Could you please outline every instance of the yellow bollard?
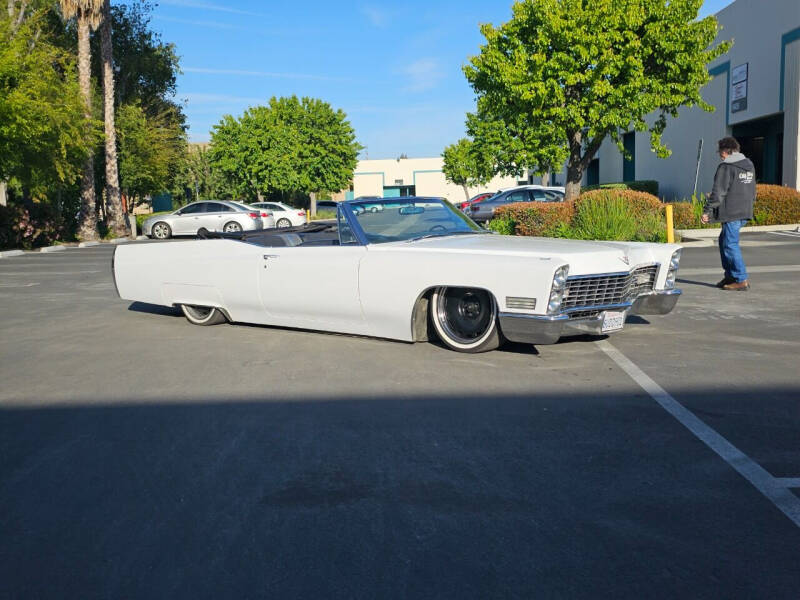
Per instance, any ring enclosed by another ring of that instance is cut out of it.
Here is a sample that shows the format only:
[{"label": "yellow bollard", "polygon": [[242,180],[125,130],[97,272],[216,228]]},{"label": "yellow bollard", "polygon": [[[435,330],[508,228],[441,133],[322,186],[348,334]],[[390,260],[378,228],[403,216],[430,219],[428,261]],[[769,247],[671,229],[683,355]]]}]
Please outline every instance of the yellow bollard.
[{"label": "yellow bollard", "polygon": [[310,210],[308,209],[306,209],[306,222],[309,223],[310,223]]},{"label": "yellow bollard", "polygon": [[666,214],[667,238],[667,243],[674,243],[675,239],[674,233],[673,218],[673,206],[670,204],[666,204],[665,208]]}]

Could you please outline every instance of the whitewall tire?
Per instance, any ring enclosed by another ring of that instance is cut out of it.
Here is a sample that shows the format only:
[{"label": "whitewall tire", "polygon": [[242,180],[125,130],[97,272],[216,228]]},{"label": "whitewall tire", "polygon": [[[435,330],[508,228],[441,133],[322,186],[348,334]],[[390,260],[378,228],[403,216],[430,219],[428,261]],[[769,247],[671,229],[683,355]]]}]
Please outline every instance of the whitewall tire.
[{"label": "whitewall tire", "polygon": [[196,325],[205,326],[210,326],[226,322],[226,317],[218,308],[212,307],[182,304],[181,309],[188,321]]},{"label": "whitewall tire", "polygon": [[473,288],[451,287],[438,287],[432,293],[430,314],[434,330],[442,342],[452,350],[468,353],[477,353],[493,350],[500,346],[501,338],[497,322],[497,304],[492,294],[485,290]]}]

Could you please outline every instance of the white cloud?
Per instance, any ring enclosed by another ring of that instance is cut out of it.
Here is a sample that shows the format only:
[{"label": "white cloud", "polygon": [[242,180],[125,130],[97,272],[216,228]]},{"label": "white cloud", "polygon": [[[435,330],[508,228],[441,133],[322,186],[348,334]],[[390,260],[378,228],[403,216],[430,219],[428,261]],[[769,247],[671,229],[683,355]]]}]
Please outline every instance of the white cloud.
[{"label": "white cloud", "polygon": [[351,78],[335,77],[323,75],[300,73],[288,73],[272,72],[256,71],[233,69],[223,69],[192,67],[183,67],[182,72],[189,73],[246,76],[270,78],[298,79],[324,81],[348,82]]},{"label": "white cloud", "polygon": [[268,17],[269,15],[242,10],[223,5],[203,2],[199,2],[192,0],[160,0],[161,4],[180,6],[212,11],[226,12],[236,14],[251,16]]},{"label": "white cloud", "polygon": [[390,20],[391,14],[385,10],[373,5],[361,5],[361,12],[365,15],[367,19],[373,26],[381,28],[386,26]]},{"label": "white cloud", "polygon": [[185,24],[202,27],[207,27],[219,29],[238,30],[246,30],[246,28],[235,25],[228,24],[216,21],[202,21],[169,17],[161,15],[155,15],[153,19],[163,21],[180,23]]},{"label": "white cloud", "polygon": [[422,58],[408,65],[402,69],[402,73],[406,76],[407,80],[404,90],[412,92],[422,92],[435,88],[444,75],[438,62],[432,58]]},{"label": "white cloud", "polygon": [[213,104],[217,105],[222,104],[243,104],[266,103],[269,98],[249,97],[219,94],[199,93],[191,93],[178,94],[176,97],[181,100],[186,100],[190,105],[207,104]]}]

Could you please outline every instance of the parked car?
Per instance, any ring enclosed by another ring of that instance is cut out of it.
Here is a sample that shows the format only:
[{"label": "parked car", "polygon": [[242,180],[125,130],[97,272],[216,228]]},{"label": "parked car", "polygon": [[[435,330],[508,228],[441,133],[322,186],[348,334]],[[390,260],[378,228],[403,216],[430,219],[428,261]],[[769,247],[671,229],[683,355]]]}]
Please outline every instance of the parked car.
[{"label": "parked car", "polygon": [[336,211],[339,204],[338,202],[330,200],[320,200],[316,202],[317,210],[331,210]]},{"label": "parked car", "polygon": [[673,309],[681,293],[675,286],[681,250],[676,244],[601,242],[504,236],[486,232],[455,207],[437,198],[410,198],[383,199],[380,218],[360,211],[359,201],[340,202],[335,222],[316,223],[288,232],[273,230],[234,233],[204,233],[204,239],[178,243],[117,245],[111,264],[115,286],[122,299],[181,308],[190,323],[207,326],[228,321],[364,335],[412,342],[427,341],[429,328],[448,348],[463,352],[481,352],[496,348],[503,340],[546,345],[568,335],[604,335],[622,330],[629,314],[666,314]]},{"label": "parked car", "polygon": [[563,200],[564,196],[558,194],[558,188],[547,188],[535,185],[526,185],[502,190],[490,198],[472,204],[469,208],[469,216],[477,222],[483,223],[492,219],[497,208],[509,204],[523,202],[550,202]]},{"label": "parked car", "polygon": [[354,199],[359,202],[354,205],[359,212],[377,213],[384,209],[381,202],[382,198],[377,196],[361,196]]},{"label": "parked car", "polygon": [[261,229],[265,227],[274,227],[274,220],[270,216],[262,217],[262,211],[241,203],[229,201],[218,201],[202,201],[191,203],[169,214],[156,215],[145,220],[142,226],[142,233],[149,237],[159,239],[167,239],[174,236],[195,235],[200,228],[212,231],[231,233]]},{"label": "parked car", "polygon": [[491,197],[495,194],[491,192],[484,192],[474,196],[468,200],[458,203],[456,203],[456,207],[463,211],[467,210],[469,206],[475,203],[486,199]]},{"label": "parked car", "polygon": [[276,228],[283,228],[299,226],[305,224],[307,220],[305,211],[279,202],[258,202],[251,205],[269,211],[272,215],[275,221]]}]

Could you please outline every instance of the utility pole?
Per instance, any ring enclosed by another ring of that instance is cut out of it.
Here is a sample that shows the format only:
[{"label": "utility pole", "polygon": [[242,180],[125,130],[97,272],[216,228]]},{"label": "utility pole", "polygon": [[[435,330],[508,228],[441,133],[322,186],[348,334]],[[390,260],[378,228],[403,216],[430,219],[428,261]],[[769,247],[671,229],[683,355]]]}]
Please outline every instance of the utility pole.
[{"label": "utility pole", "polygon": [[703,138],[700,138],[698,145],[698,149],[696,163],[696,170],[694,182],[693,193],[693,197],[696,193],[699,175],[699,171],[701,159],[701,155],[703,146]]}]

